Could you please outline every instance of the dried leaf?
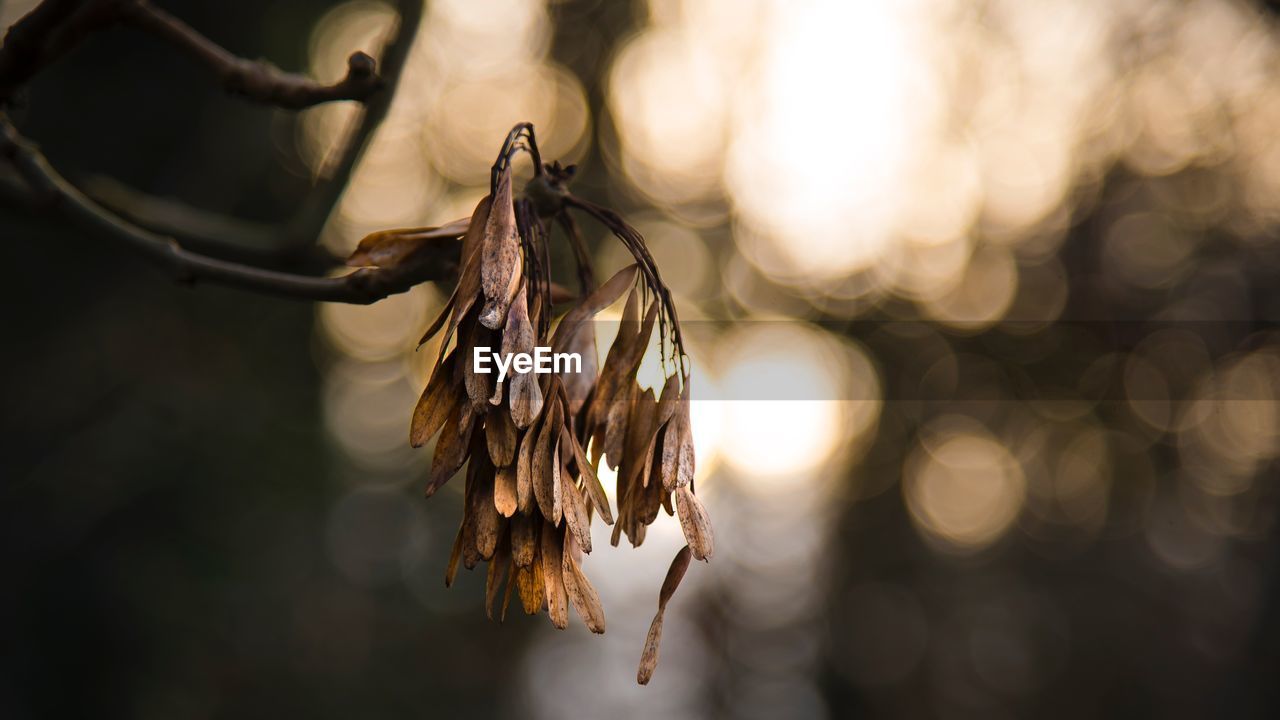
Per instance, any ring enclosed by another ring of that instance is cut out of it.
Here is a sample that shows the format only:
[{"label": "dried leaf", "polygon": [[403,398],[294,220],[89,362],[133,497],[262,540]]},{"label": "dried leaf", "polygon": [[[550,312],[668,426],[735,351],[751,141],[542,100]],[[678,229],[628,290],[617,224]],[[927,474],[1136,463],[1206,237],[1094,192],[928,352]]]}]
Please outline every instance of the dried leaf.
[{"label": "dried leaf", "polygon": [[[663,489],[660,478],[651,475],[649,482],[644,488],[639,491],[639,504],[637,510],[637,516],[640,522],[646,525],[654,522],[664,499],[671,494]],[[650,472],[654,472],[658,469],[654,467]]]},{"label": "dried leaf", "polygon": [[[510,376],[508,394],[512,417],[517,427],[523,428],[531,424],[541,411],[543,404],[543,395],[533,372],[517,372],[513,370]],[[528,310],[526,295],[522,289],[511,305],[504,331],[501,351],[504,356],[511,357],[520,353],[533,353],[535,346],[536,338]]]},{"label": "dried leaf", "polygon": [[576,541],[573,535],[566,535],[563,557],[563,582],[570,602],[591,631],[598,634],[605,632],[605,618],[602,606],[597,592],[582,572],[576,558]]},{"label": "dried leaf", "polygon": [[638,480],[647,483],[647,477],[640,476],[640,471],[646,464],[646,452],[650,445],[651,437],[654,433],[654,422],[658,407],[652,389],[647,389],[643,392],[636,392],[631,407],[631,412],[626,424],[627,431],[621,454],[621,461],[619,465],[619,481],[627,486]]},{"label": "dried leaf", "polygon": [[598,442],[603,443],[605,438],[602,430],[607,424],[607,419],[610,409],[618,392],[624,388],[625,369],[621,358],[627,355],[627,346],[634,338],[638,329],[637,319],[639,296],[638,290],[633,288],[627,299],[615,338],[608,351],[589,404],[586,419],[588,427],[595,428]]},{"label": "dried leaf", "polygon": [[654,617],[649,628],[643,648],[637,675],[637,682],[641,685],[647,685],[651,679],[656,667],[663,623],[663,614],[660,610]]},{"label": "dried leaf", "polygon": [[[512,357],[517,354],[533,352],[535,339],[532,325],[529,318],[525,291],[522,287],[516,295],[509,308],[506,321],[503,328],[500,352],[503,357]],[[488,402],[498,406],[502,401],[503,380],[497,380],[493,395]],[[512,370],[508,377],[514,378],[518,373]],[[527,415],[527,409],[521,408],[521,415]]]},{"label": "dried leaf", "polygon": [[611,536],[610,542],[612,546],[617,547],[619,543],[621,535],[624,529],[630,521],[628,517],[620,512],[618,521],[615,524]]},{"label": "dried leaf", "polygon": [[449,384],[452,364],[456,355],[451,354],[444,364],[438,367],[423,392],[415,408],[411,423],[410,442],[413,447],[421,447],[444,425],[448,416],[456,411],[460,399],[455,388]]},{"label": "dried leaf", "polygon": [[525,614],[535,614],[541,611],[545,598],[545,591],[540,562],[535,562],[526,567],[516,568],[517,589]]},{"label": "dried leaf", "polygon": [[632,406],[639,387],[632,382],[626,382],[619,387],[609,407],[605,427],[604,456],[609,466],[614,469],[618,468],[622,460],[624,447],[627,431],[628,421],[632,413]]},{"label": "dried leaf", "polygon": [[683,533],[694,556],[700,560],[706,560],[713,554],[714,540],[709,516],[704,506],[688,486],[681,486],[675,490],[675,502]]},{"label": "dried leaf", "polygon": [[503,355],[513,355],[519,353],[532,353],[536,343],[535,333],[529,315],[526,292],[521,288],[511,304],[508,312],[507,319],[503,332],[501,351]]},{"label": "dried leaf", "polygon": [[599,362],[596,342],[595,323],[585,322],[571,337],[566,344],[566,352],[575,353],[581,358],[581,372],[561,374],[561,379],[565,388],[571,415],[577,417],[587,400],[596,382],[599,370]]},{"label": "dried leaf", "polygon": [[518,437],[516,428],[506,407],[491,408],[486,414],[485,431],[487,446],[490,458],[494,465],[501,468],[511,465],[515,458]]},{"label": "dried leaf", "polygon": [[[691,477],[691,472],[686,474],[682,471],[681,464],[686,458],[692,461],[691,436],[686,427],[687,413],[680,409],[679,405],[687,405],[681,401],[665,428],[663,434],[661,467],[662,486],[669,491],[674,490],[679,485],[682,477]],[[685,448],[687,439],[689,447]]]},{"label": "dried leaf", "polygon": [[492,196],[486,196],[480,200],[472,214],[468,227],[463,239],[458,283],[455,290],[456,299],[447,331],[441,343],[440,353],[442,358],[454,333],[473,306],[480,291],[480,271],[479,264],[480,250],[483,244],[487,217],[492,206]]},{"label": "dried leaf", "polygon": [[487,560],[492,558],[506,522],[497,510],[494,498],[495,470],[483,455],[477,456],[473,454],[472,465],[475,469],[473,480],[476,486],[471,494],[472,500],[466,510],[475,517],[476,548],[481,558]]},{"label": "dried leaf", "polygon": [[690,564],[690,549],[687,545],[679,551],[672,562],[662,586],[659,599],[659,607],[650,626],[643,649],[637,676],[638,684],[647,685],[656,669],[663,622],[666,605],[678,587]]},{"label": "dried leaf", "polygon": [[554,334],[553,352],[565,352],[579,327],[583,323],[616,301],[634,282],[638,266],[633,264],[624,268],[586,297],[563,317]]},{"label": "dried leaf", "polygon": [[526,515],[530,514],[534,511],[535,497],[532,464],[532,460],[538,439],[537,426],[532,426],[524,433],[519,444],[516,466],[517,470],[516,480],[517,484],[517,507],[519,512]]},{"label": "dried leaf", "polygon": [[460,341],[459,349],[465,353],[460,359],[464,372],[463,376],[465,389],[472,405],[479,413],[489,406],[489,400],[493,393],[494,380],[496,376],[492,373],[479,372],[475,366],[475,356],[474,349],[478,347],[492,347],[494,334],[486,328],[474,327],[464,346]]},{"label": "dried leaf", "polygon": [[537,533],[540,522],[524,514],[517,514],[511,518],[511,540],[513,561],[519,567],[528,567],[534,560],[536,554],[538,539]]},{"label": "dried leaf", "polygon": [[503,517],[512,518],[518,509],[517,484],[517,468],[515,464],[511,464],[498,470],[495,478],[494,499],[496,508]]},{"label": "dried leaf", "polygon": [[542,523],[540,552],[542,573],[548,605],[548,609],[553,625],[561,630],[567,627],[568,621],[566,589],[563,576],[561,558],[563,551],[560,531],[548,523]]},{"label": "dried leaf", "polygon": [[578,544],[587,552],[591,552],[590,522],[585,501],[578,489],[570,477],[568,471],[564,470],[558,474],[560,484],[564,519],[569,530],[576,539]]},{"label": "dried leaf", "polygon": [[552,403],[544,420],[533,456],[532,469],[532,478],[535,497],[545,519],[552,524],[558,524],[561,516],[560,490],[555,477],[559,467],[553,454],[558,450],[558,442],[561,420],[559,403]]},{"label": "dried leaf", "polygon": [[659,303],[655,300],[649,305],[643,322],[638,333],[625,344],[626,355],[618,359],[622,362],[626,378],[633,381],[652,337],[652,332],[659,312]]},{"label": "dried leaf", "polygon": [[510,379],[508,392],[512,418],[517,428],[523,429],[529,427],[542,411],[544,403],[544,398],[536,376],[531,372],[526,373],[517,373]]},{"label": "dried leaf", "polygon": [[620,462],[624,443],[627,434],[626,426],[636,385],[635,377],[648,344],[657,315],[658,302],[651,303],[638,333],[631,330],[638,294],[633,290],[617,336],[606,358],[588,413],[589,426],[605,425],[604,452],[610,467],[616,468]]},{"label": "dried leaf", "polygon": [[564,506],[565,500],[561,478],[563,474],[562,470],[563,466],[559,438],[557,437],[552,441],[553,449],[549,458],[551,469],[551,475],[552,507],[554,515],[554,523],[559,525],[564,515]]},{"label": "dried leaf", "polygon": [[585,489],[595,509],[601,516],[606,524],[614,524],[614,518],[610,508],[605,490],[593,468],[588,462],[582,446],[566,427],[562,433],[562,447],[568,447],[572,454],[572,458],[581,478]]},{"label": "dried leaf", "polygon": [[[660,507],[665,510],[669,517],[674,515],[675,511],[672,504],[673,492],[668,492],[662,489],[660,485],[659,487],[658,498],[659,503],[655,508],[655,513],[654,518],[656,518],[656,508]],[[650,518],[650,523],[654,520]]]},{"label": "dried leaf", "polygon": [[668,422],[676,412],[681,400],[681,388],[680,377],[677,372],[667,377],[658,400],[656,425],[654,429],[655,434],[657,429]]},{"label": "dried leaf", "polygon": [[389,268],[401,265],[421,250],[444,241],[451,245],[466,232],[471,218],[463,218],[441,226],[382,230],[365,236],[358,244],[355,250],[346,261],[346,265],[353,267],[373,267]]},{"label": "dried leaf", "polygon": [[678,420],[678,429],[679,435],[677,443],[678,469],[675,484],[680,487],[689,486],[693,481],[696,467],[695,462],[695,453],[690,412],[689,383],[686,377],[682,395],[677,411],[672,420]]},{"label": "dried leaf", "polygon": [[677,589],[691,563],[691,549],[686,545],[674,557],[660,590],[659,603],[660,610],[664,610],[667,604]]},{"label": "dried leaf", "polygon": [[417,347],[419,348],[426,343],[440,331],[451,316],[454,308],[457,302],[458,294],[457,285],[454,290],[450,295],[447,301],[418,342]]},{"label": "dried leaf", "polygon": [[493,618],[493,606],[499,593],[504,576],[508,575],[511,564],[510,538],[504,533],[498,544],[493,557],[489,562],[486,580],[486,615],[491,621]]},{"label": "dried leaf", "polygon": [[481,287],[485,301],[479,320],[482,325],[490,329],[499,329],[505,320],[513,295],[519,286],[522,267],[520,244],[512,195],[511,171],[509,164],[500,175],[493,205],[486,222],[481,258]]},{"label": "dried leaf", "polygon": [[446,420],[436,444],[433,455],[429,481],[425,493],[428,498],[453,477],[466,461],[474,417],[464,408],[450,414]]}]

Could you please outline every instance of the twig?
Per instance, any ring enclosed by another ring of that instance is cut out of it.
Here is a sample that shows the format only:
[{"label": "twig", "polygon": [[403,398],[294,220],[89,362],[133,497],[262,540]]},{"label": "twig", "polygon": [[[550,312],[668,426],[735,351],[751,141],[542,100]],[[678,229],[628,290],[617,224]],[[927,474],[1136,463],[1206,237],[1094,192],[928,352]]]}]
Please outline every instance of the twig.
[{"label": "twig", "polygon": [[[228,89],[257,99],[289,106],[303,97],[317,102],[357,93],[344,91],[366,89],[363,117],[351,131],[333,171],[318,182],[291,219],[281,224],[264,225],[217,215],[142,194],[110,180],[85,185],[85,192],[132,222],[164,235],[172,235],[188,247],[206,249],[216,256],[240,259],[260,265],[305,260],[325,260],[311,249],[348,181],[356,162],[389,109],[401,71],[422,18],[422,0],[400,0],[398,27],[382,51],[383,78],[360,75],[359,66],[367,60],[369,69],[374,62],[362,53],[353,54],[352,70],[344,81],[326,88],[302,76],[283,73],[270,66],[235,57],[177,19],[141,0],[46,0],[12,27],[0,52],[0,103],[7,99],[6,91],[15,89],[91,29],[121,19],[171,40],[214,68],[229,84]],[[23,195],[26,202],[39,202],[35,186]]]},{"label": "twig", "polygon": [[[193,206],[175,198],[152,195],[130,186],[110,176],[92,175],[84,178],[73,177],[73,181],[85,195],[108,210],[134,224],[162,235],[171,236],[185,247],[219,257],[238,260],[261,266],[284,263],[297,259],[279,252],[280,229],[277,224],[251,221]],[[341,266],[341,261],[335,257],[328,267]]]},{"label": "twig", "polygon": [[363,116],[345,142],[340,156],[327,176],[321,180],[304,201],[286,229],[285,251],[314,242],[320,234],[349,181],[354,168],[380,125],[388,113],[423,14],[423,0],[399,0],[398,5],[398,27],[392,39],[385,45],[381,56],[384,90],[365,101]]},{"label": "twig", "polygon": [[443,279],[454,274],[460,245],[443,241],[412,265],[387,269],[361,269],[347,275],[334,278],[312,277],[263,269],[208,257],[186,250],[171,238],[137,227],[96,204],[57,173],[33,144],[19,135],[8,119],[0,115],[0,154],[10,159],[39,201],[34,207],[49,213],[57,212],[87,231],[109,236],[128,244],[162,266],[178,281],[192,283],[205,281],[283,297],[357,304],[369,304],[428,280]]},{"label": "twig", "polygon": [[255,101],[288,109],[302,109],[321,103],[339,100],[364,100],[383,87],[383,79],[376,74],[374,58],[358,50],[349,57],[347,76],[333,85],[322,85],[303,75],[285,72],[265,62],[240,58],[213,42],[179,19],[143,0],[124,7],[122,20],[170,41],[216,73],[226,91]]},{"label": "twig", "polygon": [[75,45],[91,30],[120,20],[168,40],[211,69],[219,78],[225,90],[255,101],[295,110],[326,102],[342,100],[366,101],[384,86],[383,78],[378,75],[374,58],[359,50],[349,57],[346,77],[331,85],[323,85],[304,75],[285,72],[268,63],[240,58],[207,38],[181,20],[144,0],[45,0],[11,27],[0,50],[0,102],[7,101],[17,89],[49,63]]}]

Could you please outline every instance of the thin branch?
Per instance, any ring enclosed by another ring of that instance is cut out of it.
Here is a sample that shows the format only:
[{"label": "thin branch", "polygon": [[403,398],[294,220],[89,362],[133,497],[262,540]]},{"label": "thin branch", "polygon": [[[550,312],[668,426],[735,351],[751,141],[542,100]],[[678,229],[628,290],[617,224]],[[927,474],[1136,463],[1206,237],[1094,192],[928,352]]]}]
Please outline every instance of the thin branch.
[{"label": "thin branch", "polygon": [[323,85],[306,76],[285,72],[268,63],[241,58],[219,46],[179,19],[144,0],[139,1],[123,9],[123,20],[169,41],[211,69],[219,78],[225,91],[258,102],[295,110],[330,101],[347,100],[363,101],[383,87],[383,81],[376,72],[374,58],[358,50],[349,57],[347,75],[335,84]]},{"label": "thin branch", "polygon": [[358,124],[344,143],[342,153],[333,166],[327,177],[321,180],[304,201],[286,230],[286,249],[300,247],[314,242],[319,236],[338,201],[348,184],[353,171],[369,144],[375,132],[387,115],[401,79],[402,73],[423,15],[423,0],[400,0],[397,7],[399,18],[395,34],[384,47],[381,56],[384,89],[365,102],[363,114]]},{"label": "thin branch", "polygon": [[365,102],[386,85],[377,72],[374,58],[359,50],[349,57],[347,75],[334,84],[325,85],[303,75],[285,72],[268,63],[240,58],[207,38],[181,20],[144,0],[45,0],[11,27],[0,50],[0,102],[7,101],[17,89],[52,61],[77,44],[90,31],[118,21],[125,22],[169,41],[208,67],[217,75],[226,91],[259,102],[296,110],[331,101],[352,100]]},{"label": "thin branch", "polygon": [[173,198],[151,195],[107,175],[95,175],[80,177],[73,176],[81,190],[95,201],[117,214],[142,227],[177,238],[185,245],[225,245],[231,251],[249,253],[265,253],[270,251],[276,232],[273,224],[239,219],[193,206]]},{"label": "thin branch", "polygon": [[280,248],[281,226],[277,223],[255,222],[194,206],[175,198],[152,195],[132,187],[110,176],[93,175],[72,180],[85,195],[111,212],[140,227],[175,239],[185,248],[224,259],[238,261],[261,267],[286,267],[291,270],[309,272],[328,270],[343,265],[343,260],[320,245],[312,245],[304,252],[282,252]]},{"label": "thin branch", "polygon": [[[110,180],[85,185],[86,193],[136,224],[176,238],[189,247],[203,248],[217,256],[239,259],[261,265],[301,259],[324,263],[323,253],[314,252],[315,243],[365,147],[387,113],[423,13],[422,0],[400,0],[398,26],[382,51],[383,79],[371,74],[364,81],[372,94],[361,98],[366,110],[349,135],[333,171],[319,181],[303,201],[292,219],[280,225],[261,225],[202,211],[140,193]],[[374,66],[371,58],[357,52],[347,79],[333,86],[323,87],[304,77],[281,72],[268,65],[239,59],[175,18],[141,0],[45,0],[11,28],[0,51],[0,104],[19,86],[94,28],[123,19],[167,38],[214,68],[230,84],[229,89],[265,101],[284,93],[286,97],[273,100],[287,107],[294,101],[288,98],[335,99],[359,87],[360,65]],[[24,194],[27,202],[37,202],[34,183],[32,191]]]},{"label": "thin branch", "polygon": [[433,246],[413,264],[389,269],[361,269],[344,276],[333,278],[305,276],[258,268],[209,257],[186,250],[171,238],[137,227],[96,204],[57,173],[33,144],[20,136],[6,117],[0,114],[0,155],[9,158],[31,191],[33,209],[62,215],[86,231],[112,237],[129,245],[163,267],[177,282],[209,282],[284,297],[355,304],[370,304],[390,295],[406,291],[420,282],[450,277],[456,270],[459,244],[446,242]]}]

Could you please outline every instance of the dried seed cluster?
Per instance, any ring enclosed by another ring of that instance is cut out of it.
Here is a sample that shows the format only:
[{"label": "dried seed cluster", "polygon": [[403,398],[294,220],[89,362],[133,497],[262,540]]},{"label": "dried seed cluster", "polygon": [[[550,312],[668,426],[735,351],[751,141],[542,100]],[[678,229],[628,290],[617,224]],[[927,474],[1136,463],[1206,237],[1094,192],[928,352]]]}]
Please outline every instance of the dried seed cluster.
[{"label": "dried seed cluster", "polygon": [[[673,560],[642,655],[638,681],[647,684],[656,664],[663,612],[692,558],[708,559],[714,550],[710,520],[693,487],[695,458],[689,412],[689,377],[679,323],[669,292],[640,234],[613,212],[571,195],[566,187],[574,169],[540,163],[532,126],[524,123],[511,131],[493,168],[491,190],[468,219],[442,227],[386,231],[364,238],[351,261],[379,265],[412,262],[419,244],[462,235],[458,286],[422,341],[444,332],[434,371],[414,411],[409,439],[416,448],[437,436],[426,493],[430,496],[466,466],[464,513],[445,576],[450,585],[460,563],[469,569],[488,561],[486,610],[491,618],[500,594],[502,618],[514,593],[527,614],[547,611],[556,628],[567,627],[569,605],[597,634],[605,631],[605,617],[598,595],[582,571],[582,554],[592,551],[591,522],[596,514],[613,527],[614,546],[623,534],[637,547],[661,509],[678,516],[688,545]],[[502,354],[531,353],[538,346],[582,356],[582,373],[513,372],[504,382],[471,367],[474,347],[499,347]],[[637,261],[598,286],[570,208],[586,212],[606,225]],[[553,326],[554,304],[564,293],[550,281],[550,222],[562,228],[574,252],[583,296]],[[596,354],[593,317],[628,293],[617,335],[601,367]],[[641,388],[635,378],[656,325],[667,378],[660,393]],[[536,174],[519,197],[512,192],[511,158],[517,150],[532,154]],[[596,471],[601,460],[617,472],[617,522]]]}]

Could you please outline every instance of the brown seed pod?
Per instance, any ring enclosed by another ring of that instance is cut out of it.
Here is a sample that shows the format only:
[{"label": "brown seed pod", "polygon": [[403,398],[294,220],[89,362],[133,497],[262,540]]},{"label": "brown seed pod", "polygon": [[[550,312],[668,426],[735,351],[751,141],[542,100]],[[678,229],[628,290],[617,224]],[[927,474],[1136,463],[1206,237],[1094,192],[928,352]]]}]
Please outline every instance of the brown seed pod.
[{"label": "brown seed pod", "polygon": [[490,458],[496,467],[505,467],[511,465],[515,458],[518,439],[518,432],[507,408],[502,406],[489,408],[485,416],[485,435]]},{"label": "brown seed pod", "polygon": [[511,563],[511,554],[509,533],[504,529],[492,558],[489,562],[486,580],[486,615],[491,621],[493,617],[493,607],[501,588],[502,581],[509,575]]},{"label": "brown seed pod", "polygon": [[654,617],[647,635],[638,669],[637,680],[639,684],[646,685],[650,681],[656,667],[664,615],[667,605],[683,578],[690,564],[691,549],[687,546],[679,551],[672,561],[660,591],[658,610]]},{"label": "brown seed pod", "polygon": [[[525,290],[521,289],[511,304],[508,313],[501,344],[501,352],[504,357],[532,353],[535,347],[535,334],[530,320]],[[521,373],[512,369],[509,376],[511,382],[522,375],[526,381],[522,386],[509,393],[513,417],[517,419],[517,426],[525,427],[540,410],[542,401],[540,391],[532,380],[532,372]],[[490,401],[494,406],[502,402],[502,381],[498,381]]]},{"label": "brown seed pod", "polygon": [[[445,308],[452,307],[448,328],[442,341],[440,352],[442,357],[453,335],[473,306],[480,291],[480,271],[479,264],[480,250],[484,239],[486,219],[492,206],[492,196],[485,196],[477,205],[473,213],[467,230],[463,237],[461,255],[459,279],[452,298]],[[436,333],[429,331],[418,344],[424,343]]]},{"label": "brown seed pod", "polygon": [[520,440],[517,454],[516,467],[517,507],[520,514],[529,515],[535,510],[535,495],[532,464],[533,457],[537,444],[538,434],[536,425],[524,432]]},{"label": "brown seed pod", "polygon": [[534,494],[543,516],[549,523],[558,524],[562,513],[561,502],[561,491],[555,475],[560,471],[557,454],[559,446],[558,441],[561,421],[559,403],[552,403],[543,422],[534,452],[532,464],[532,475]]},{"label": "brown seed pod", "polygon": [[496,194],[485,225],[484,240],[481,251],[481,287],[485,300],[478,321],[488,329],[495,330],[501,327],[507,315],[508,308],[519,286],[522,267],[516,217],[512,197],[510,165],[500,175]]},{"label": "brown seed pod", "polygon": [[428,498],[455,475],[465,462],[469,446],[474,417],[466,406],[455,410],[449,414],[440,433],[433,456],[430,477],[426,492]]},{"label": "brown seed pod", "polygon": [[369,267],[390,268],[403,267],[414,262],[416,258],[436,244],[452,244],[467,231],[471,218],[464,218],[436,227],[401,228],[377,231],[362,238],[353,252],[347,259],[345,265],[352,267]]},{"label": "brown seed pod", "polygon": [[564,427],[561,438],[562,447],[567,447],[572,455],[572,460],[582,481],[585,490],[596,512],[600,514],[606,524],[614,524],[613,514],[610,508],[605,490],[593,468],[588,462],[582,446],[568,429]]},{"label": "brown seed pod", "polygon": [[494,496],[495,507],[503,517],[511,518],[515,515],[518,508],[517,485],[517,468],[514,463],[498,469],[495,477]]},{"label": "brown seed pod", "polygon": [[530,566],[518,568],[516,576],[518,593],[525,613],[531,615],[541,612],[546,596],[542,573],[542,565],[535,557],[535,561]]},{"label": "brown seed pod", "polygon": [[591,551],[590,521],[585,500],[570,476],[567,469],[562,468],[558,476],[560,484],[564,518],[567,528],[586,553]]},{"label": "brown seed pod", "polygon": [[714,549],[714,541],[709,516],[701,502],[693,493],[688,485],[684,485],[677,488],[674,494],[676,501],[676,507],[683,533],[695,558],[705,560],[711,557]]},{"label": "brown seed pod", "polygon": [[558,530],[548,522],[542,522],[540,555],[545,592],[548,602],[548,610],[553,626],[562,629],[568,626],[568,604],[562,566],[560,559],[563,553],[562,539],[563,529]]},{"label": "brown seed pod", "polygon": [[[468,569],[488,559],[484,611],[491,617],[505,583],[501,618],[514,593],[528,615],[546,608],[555,627],[567,627],[570,604],[593,632],[604,632],[604,607],[582,568],[582,554],[592,550],[591,521],[596,514],[614,525],[613,544],[624,534],[638,547],[661,510],[678,515],[688,545],[671,565],[636,678],[647,683],[656,665],[665,606],[693,556],[704,560],[713,553],[712,531],[705,508],[693,493],[694,459],[685,351],[674,304],[642,237],[614,212],[573,196],[564,186],[572,170],[538,162],[532,127],[521,123],[510,134],[492,171],[490,192],[469,219],[445,227],[384,231],[367,237],[351,261],[404,269],[462,235],[458,285],[423,337],[423,342],[444,330],[435,366],[414,410],[409,439],[416,448],[436,437],[426,492],[430,495],[465,467],[464,511],[446,571],[446,585],[453,583],[459,563]],[[509,370],[502,381],[474,367],[474,349],[493,347],[505,359],[550,344],[553,353],[577,352],[582,359],[582,372],[545,375]],[[569,211],[584,211],[603,223],[634,257],[636,262],[596,287],[587,249]],[[584,297],[576,299],[553,281],[549,223],[553,219],[569,236]],[[601,364],[596,351],[593,317],[629,292],[618,333]],[[659,395],[637,385],[637,373],[657,327],[663,370],[674,364]],[[511,155],[519,150],[535,155],[535,174],[520,197],[513,192]],[[616,514],[596,472],[602,460],[616,470]],[[557,323],[553,313],[565,302],[575,303]]]},{"label": "brown seed pod", "polygon": [[563,563],[562,573],[564,585],[570,602],[589,629],[594,633],[605,633],[605,616],[597,592],[582,572],[577,556],[577,542],[573,534],[566,534],[564,542]]},{"label": "brown seed pod", "polygon": [[410,442],[413,447],[420,447],[439,431],[450,414],[456,412],[460,399],[455,387],[450,384],[453,363],[457,353],[450,355],[446,361],[437,368],[415,407],[410,430]]},{"label": "brown seed pod", "polygon": [[541,522],[522,513],[518,513],[511,518],[511,534],[512,556],[514,564],[522,568],[526,568],[534,562],[539,541],[538,533]]}]

